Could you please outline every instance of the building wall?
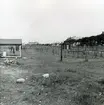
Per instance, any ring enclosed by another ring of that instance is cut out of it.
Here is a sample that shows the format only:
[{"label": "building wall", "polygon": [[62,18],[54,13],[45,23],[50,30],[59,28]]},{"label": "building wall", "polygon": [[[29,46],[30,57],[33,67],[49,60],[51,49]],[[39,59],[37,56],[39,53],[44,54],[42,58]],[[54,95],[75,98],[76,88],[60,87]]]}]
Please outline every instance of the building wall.
[{"label": "building wall", "polygon": [[20,56],[19,45],[18,47],[14,46],[0,46],[0,55],[3,55],[3,52],[6,52],[6,55],[9,56]]}]

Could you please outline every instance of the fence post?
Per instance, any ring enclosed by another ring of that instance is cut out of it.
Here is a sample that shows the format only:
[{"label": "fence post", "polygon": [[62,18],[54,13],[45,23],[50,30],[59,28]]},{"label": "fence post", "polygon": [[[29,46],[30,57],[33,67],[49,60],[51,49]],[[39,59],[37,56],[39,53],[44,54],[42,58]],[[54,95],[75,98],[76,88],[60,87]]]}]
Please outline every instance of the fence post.
[{"label": "fence post", "polygon": [[88,62],[87,50],[86,45],[85,46],[85,61]]},{"label": "fence post", "polygon": [[61,43],[61,47],[60,56],[60,60],[62,63],[63,59],[63,53],[62,48],[63,50],[62,46],[63,47]]},{"label": "fence post", "polygon": [[79,50],[79,46],[78,44],[77,51],[77,58],[79,58],[79,52],[80,54]]}]

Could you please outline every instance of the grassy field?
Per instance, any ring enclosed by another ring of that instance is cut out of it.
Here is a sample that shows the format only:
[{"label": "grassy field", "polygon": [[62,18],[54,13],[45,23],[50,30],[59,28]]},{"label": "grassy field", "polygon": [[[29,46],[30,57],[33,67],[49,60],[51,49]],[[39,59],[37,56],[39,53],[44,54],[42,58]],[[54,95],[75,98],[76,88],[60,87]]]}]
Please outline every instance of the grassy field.
[{"label": "grassy field", "polygon": [[[23,58],[21,58],[17,59],[17,64],[6,65],[3,63],[4,59],[0,59],[0,105],[104,105],[104,59],[98,58],[100,59],[93,59],[86,62],[85,63],[83,59],[73,58],[65,58],[63,62],[60,62],[60,57],[51,53],[42,51],[41,52],[36,49],[26,49],[22,51],[22,54]],[[21,84],[17,84],[16,81],[19,78],[23,78],[26,80],[25,83]],[[50,74],[49,78],[46,78],[42,77],[42,73],[43,75],[44,73],[48,73]]]}]

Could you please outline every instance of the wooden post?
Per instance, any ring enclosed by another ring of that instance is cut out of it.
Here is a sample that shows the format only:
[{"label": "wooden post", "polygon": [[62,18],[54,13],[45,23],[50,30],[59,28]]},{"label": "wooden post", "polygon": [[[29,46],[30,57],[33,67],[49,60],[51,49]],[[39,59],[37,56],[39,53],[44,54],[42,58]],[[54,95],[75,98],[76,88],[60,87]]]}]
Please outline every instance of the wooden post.
[{"label": "wooden post", "polygon": [[77,58],[79,58],[79,52],[80,54],[79,50],[79,46],[78,44],[77,51]]},{"label": "wooden post", "polygon": [[88,57],[87,53],[86,44],[85,46],[85,61],[88,62]]},{"label": "wooden post", "polygon": [[20,53],[20,57],[22,57],[21,51],[22,47],[20,44],[19,49]]},{"label": "wooden post", "polygon": [[63,47],[61,43],[61,49],[60,53],[61,51],[60,56],[60,60],[62,63],[63,59],[63,52],[62,54],[63,50],[62,52]]}]

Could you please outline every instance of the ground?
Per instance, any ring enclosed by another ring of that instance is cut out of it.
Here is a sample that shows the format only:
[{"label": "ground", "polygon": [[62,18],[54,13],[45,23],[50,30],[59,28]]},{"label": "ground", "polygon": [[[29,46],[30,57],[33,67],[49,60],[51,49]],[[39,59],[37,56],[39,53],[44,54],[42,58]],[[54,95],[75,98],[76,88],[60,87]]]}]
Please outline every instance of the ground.
[{"label": "ground", "polygon": [[[37,52],[38,51],[31,49],[27,49],[29,50],[24,50],[22,51],[23,57],[15,60],[19,63],[10,65],[6,65],[2,62],[6,59],[1,59],[0,62],[0,105],[104,105],[104,59],[94,59],[87,62],[82,61],[84,60],[78,59],[69,59],[65,60],[62,62],[58,61],[60,60],[59,56],[56,56],[49,53]],[[23,78],[27,81],[21,84],[17,84],[16,81],[19,78]],[[49,73],[51,77],[47,78],[42,77],[42,73],[43,75],[45,73]]]}]

